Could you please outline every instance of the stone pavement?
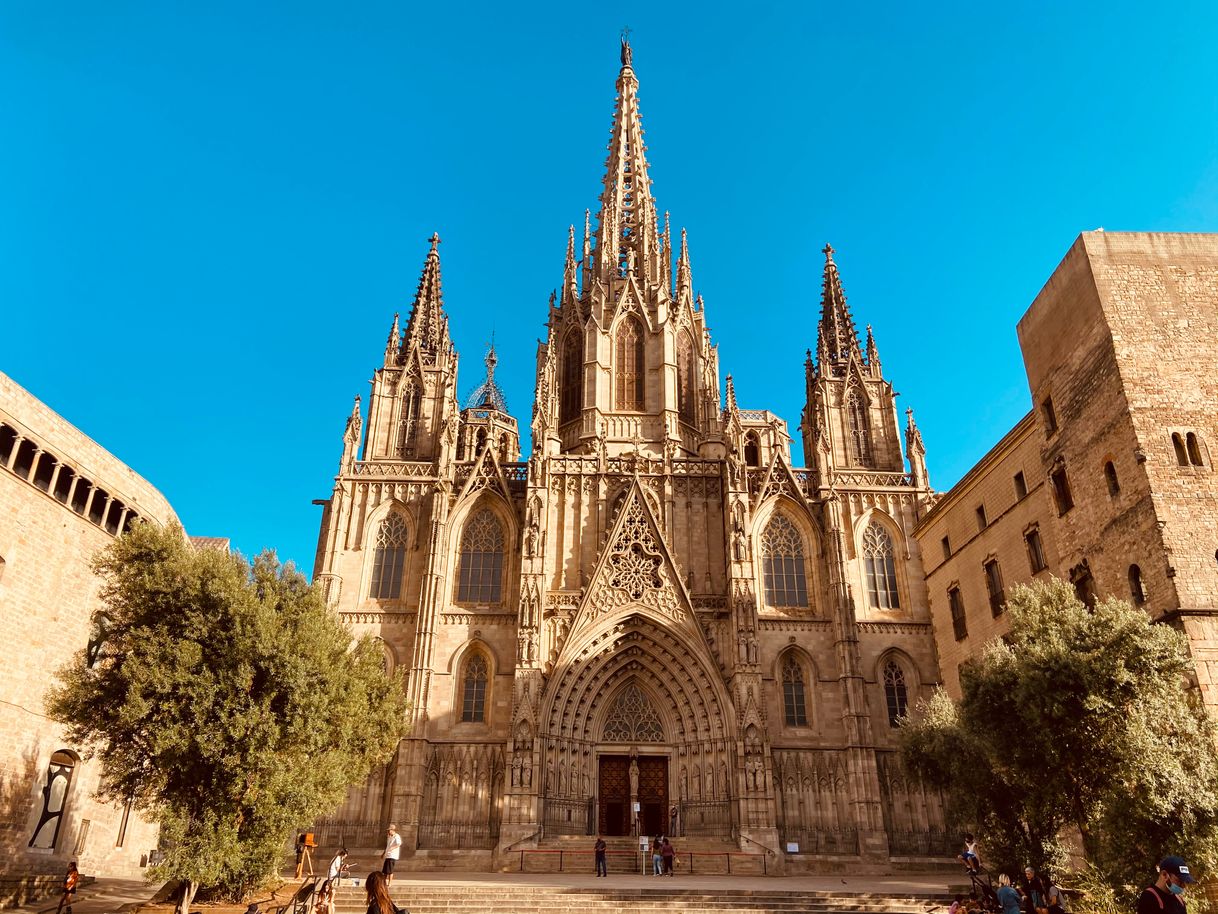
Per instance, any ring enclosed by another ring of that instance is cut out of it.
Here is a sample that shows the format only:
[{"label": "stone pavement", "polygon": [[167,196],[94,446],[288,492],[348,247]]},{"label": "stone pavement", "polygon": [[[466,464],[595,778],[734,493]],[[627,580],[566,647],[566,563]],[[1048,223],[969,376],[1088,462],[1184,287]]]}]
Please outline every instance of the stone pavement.
[{"label": "stone pavement", "polygon": [[[150,883],[140,879],[99,878],[78,892],[72,909],[74,914],[115,914],[129,906],[149,901],[159,889],[160,883]],[[56,911],[60,896],[56,895],[5,911],[24,914],[43,914]]]}]

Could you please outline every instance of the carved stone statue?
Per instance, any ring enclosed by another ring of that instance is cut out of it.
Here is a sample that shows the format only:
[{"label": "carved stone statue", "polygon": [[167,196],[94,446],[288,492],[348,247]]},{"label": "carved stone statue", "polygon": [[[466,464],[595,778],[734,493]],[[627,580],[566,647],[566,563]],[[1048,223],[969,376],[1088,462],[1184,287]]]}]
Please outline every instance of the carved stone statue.
[{"label": "carved stone statue", "polygon": [[637,758],[632,757],[630,762],[629,771],[629,776],[630,794],[632,802],[637,799],[639,784],[639,768]]}]

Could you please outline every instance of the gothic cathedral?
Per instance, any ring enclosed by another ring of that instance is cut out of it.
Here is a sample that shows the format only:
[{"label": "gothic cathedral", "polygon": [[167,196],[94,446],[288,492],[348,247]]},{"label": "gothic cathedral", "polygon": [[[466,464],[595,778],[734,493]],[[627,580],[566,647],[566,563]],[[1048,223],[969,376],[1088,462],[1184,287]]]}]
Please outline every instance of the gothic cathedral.
[{"label": "gothic cathedral", "polygon": [[582,247],[569,235],[561,292],[551,295],[547,339],[538,348],[530,455],[522,462],[517,425],[494,378],[495,352],[487,356],[485,381],[462,407],[457,397],[457,360],[442,299],[439,238],[433,237],[406,326],[395,316],[364,418],[358,397],[347,424],[339,473],[322,519],[315,575],[329,603],[356,632],[380,638],[389,667],[401,671],[411,705],[411,729],[390,764],[351,792],[343,808],[316,827],[335,842],[373,846],[391,820],[404,836],[403,864],[423,867],[437,849],[486,869],[506,854],[564,835],[662,833],[771,853],[787,872],[813,868],[828,855],[877,864],[949,851],[941,798],[902,775],[895,753],[895,722],[938,681],[920,554],[912,530],[931,497],[920,434],[909,415],[902,444],[893,388],[884,376],[871,328],[861,344],[831,248],[827,246],[816,347],[806,361],[806,401],[799,425],[807,467],[792,467],[787,422],[767,410],[739,408],[730,373],[721,398],[720,370],[701,297],[695,296],[685,233],[675,246],[667,217],[660,223],[648,172],[630,46],[624,42],[607,168],[595,226],[585,213]]}]

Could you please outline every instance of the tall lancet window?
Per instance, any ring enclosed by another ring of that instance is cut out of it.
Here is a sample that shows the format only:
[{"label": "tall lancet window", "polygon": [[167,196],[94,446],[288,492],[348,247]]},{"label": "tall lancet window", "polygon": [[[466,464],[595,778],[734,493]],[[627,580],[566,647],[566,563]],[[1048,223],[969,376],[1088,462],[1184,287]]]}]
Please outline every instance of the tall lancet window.
[{"label": "tall lancet window", "polygon": [[497,604],[501,602],[505,536],[501,525],[490,509],[482,508],[472,515],[465,525],[461,542],[458,575],[457,602],[464,603]]},{"label": "tall lancet window", "polygon": [[461,722],[485,722],[485,706],[488,678],[488,664],[482,653],[472,653],[464,666]]},{"label": "tall lancet window", "polygon": [[401,397],[398,429],[397,448],[398,456],[405,458],[414,457],[416,450],[421,402],[421,393],[416,381],[408,382]]},{"label": "tall lancet window", "polygon": [[787,726],[806,726],[807,722],[804,679],[800,666],[793,655],[788,653],[784,659],[782,667],[783,696],[784,700],[784,718]]},{"label": "tall lancet window", "polygon": [[890,727],[896,727],[901,719],[907,715],[908,707],[908,696],[904,673],[899,664],[894,660],[890,659],[885,665],[883,671],[883,677],[888,719]]},{"label": "tall lancet window", "polygon": [[806,608],[808,604],[803,540],[793,523],[782,514],[776,514],[766,527],[761,538],[761,545],[764,585],[767,606],[775,607],[799,607]]},{"label": "tall lancet window", "polygon": [[645,373],[644,332],[637,318],[628,316],[622,322],[617,331],[615,343],[616,395],[616,409],[627,411],[642,411],[645,407]]},{"label": "tall lancet window", "polygon": [[871,462],[869,419],[866,405],[857,390],[852,389],[847,396],[847,417],[849,436],[850,458],[855,465],[869,466]]},{"label": "tall lancet window", "polygon": [[582,408],[583,394],[583,338],[581,332],[573,331],[566,336],[563,346],[561,367],[562,381],[560,396],[560,422],[565,423],[578,417]]},{"label": "tall lancet window", "polygon": [[695,365],[693,345],[688,333],[682,332],[678,336],[677,355],[678,395],[678,410],[680,418],[687,423],[693,424],[696,418],[695,399]]},{"label": "tall lancet window", "polygon": [[872,522],[865,530],[863,536],[863,555],[869,602],[872,608],[890,610],[900,608],[895,566],[894,549],[891,536],[885,528],[877,522]]},{"label": "tall lancet window", "polygon": [[392,600],[400,597],[408,538],[408,529],[402,517],[397,514],[390,514],[380,525],[376,534],[374,547],[372,572],[369,597],[373,599]]}]

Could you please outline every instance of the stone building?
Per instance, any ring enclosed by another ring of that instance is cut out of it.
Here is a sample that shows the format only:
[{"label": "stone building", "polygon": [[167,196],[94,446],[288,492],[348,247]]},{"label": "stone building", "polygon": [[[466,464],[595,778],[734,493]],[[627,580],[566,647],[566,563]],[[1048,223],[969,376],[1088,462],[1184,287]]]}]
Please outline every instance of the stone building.
[{"label": "stone building", "polygon": [[731,374],[721,395],[719,363],[702,300],[695,295],[686,233],[675,241],[653,198],[629,45],[624,43],[607,165],[596,219],[585,213],[582,240],[571,229],[560,290],[550,297],[547,338],[538,345],[531,453],[520,462],[518,429],[493,378],[493,351],[484,384],[463,406],[458,398],[458,364],[442,299],[439,239],[433,236],[406,326],[394,318],[365,412],[358,396],[347,421],[339,472],[323,514],[315,568],[329,603],[354,630],[381,638],[387,665],[402,671],[412,710],[411,731],[388,766],[351,791],[345,806],[317,826],[322,841],[372,845],[393,820],[405,838],[405,865],[421,866],[456,849],[467,867],[490,866],[504,851],[568,835],[668,832],[674,804],[682,837],[775,850],[779,866],[807,869],[832,859],[879,865],[948,850],[940,798],[903,778],[895,761],[895,720],[938,682],[916,527],[930,495],[922,440],[911,417],[903,434],[871,329],[860,343],[832,249],[826,246],[821,314],[806,364],[806,403],[799,423],[807,467],[792,467],[788,424],[770,411],[739,408]]},{"label": "stone building", "polygon": [[945,687],[958,696],[958,667],[1006,627],[1001,598],[1008,584],[1051,574],[1071,581],[1085,601],[1112,594],[1144,607],[1152,618],[1179,626],[1189,639],[1205,704],[1218,707],[1218,484],[1213,473],[1212,450],[1218,428],[1218,235],[1095,232],[1081,234],[1017,325],[1034,409],[920,521],[916,534],[926,558],[926,578]]},{"label": "stone building", "polygon": [[0,667],[0,858],[3,862],[5,899],[33,889],[36,877],[52,877],[57,885],[69,860],[77,860],[84,874],[135,875],[157,843],[156,829],[125,808],[95,801],[99,764],[83,760],[79,748],[66,741],[62,728],[44,716],[43,700],[55,673],[79,650],[93,643],[92,615],[99,607],[100,582],[89,566],[94,555],[140,517],[163,524],[177,519],[163,496],[136,473],[4,375],[0,373],[0,628],[12,646]]}]

